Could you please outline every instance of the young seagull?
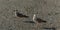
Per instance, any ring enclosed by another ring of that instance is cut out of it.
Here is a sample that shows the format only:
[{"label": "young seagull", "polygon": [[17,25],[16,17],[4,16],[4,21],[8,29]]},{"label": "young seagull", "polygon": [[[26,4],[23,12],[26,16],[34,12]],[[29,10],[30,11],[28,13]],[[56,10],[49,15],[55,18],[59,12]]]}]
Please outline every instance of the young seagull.
[{"label": "young seagull", "polygon": [[45,23],[47,22],[39,18],[38,19],[36,14],[34,14],[33,17],[33,22],[37,23],[36,24],[36,26],[37,28],[39,24],[41,23]]},{"label": "young seagull", "polygon": [[33,20],[36,24],[36,22],[39,23],[43,23],[41,22],[45,23],[47,22],[41,19],[36,17],[36,14],[34,14],[33,16]]},{"label": "young seagull", "polygon": [[23,14],[18,12],[18,10],[15,10],[15,16],[22,18],[28,18],[30,16],[23,15]]}]

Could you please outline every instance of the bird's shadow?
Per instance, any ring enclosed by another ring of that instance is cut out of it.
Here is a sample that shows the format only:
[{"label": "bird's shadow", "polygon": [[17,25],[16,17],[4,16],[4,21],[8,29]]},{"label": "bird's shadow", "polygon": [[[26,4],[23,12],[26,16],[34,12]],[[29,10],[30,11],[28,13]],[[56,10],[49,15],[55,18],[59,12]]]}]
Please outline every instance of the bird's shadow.
[{"label": "bird's shadow", "polygon": [[30,21],[22,21],[25,23],[34,23],[36,22]]},{"label": "bird's shadow", "polygon": [[[43,27],[43,29],[50,30],[56,30],[56,28],[54,27],[50,28],[46,27]],[[36,22],[30,21],[22,21],[25,23],[34,23]]]},{"label": "bird's shadow", "polygon": [[42,29],[51,30],[56,30],[56,28],[52,27],[53,28],[49,28],[46,27]]}]

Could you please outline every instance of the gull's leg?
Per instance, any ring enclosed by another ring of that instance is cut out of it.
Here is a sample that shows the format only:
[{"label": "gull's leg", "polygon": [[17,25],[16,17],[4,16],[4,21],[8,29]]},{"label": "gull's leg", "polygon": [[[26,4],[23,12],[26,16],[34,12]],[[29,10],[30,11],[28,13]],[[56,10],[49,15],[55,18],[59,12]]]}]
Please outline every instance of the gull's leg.
[{"label": "gull's leg", "polygon": [[34,26],[33,30],[34,30],[38,29],[39,25],[39,23],[36,23]]},{"label": "gull's leg", "polygon": [[33,30],[35,30],[36,24],[34,24]]},{"label": "gull's leg", "polygon": [[38,30],[39,26],[39,23],[36,24],[36,29]]}]

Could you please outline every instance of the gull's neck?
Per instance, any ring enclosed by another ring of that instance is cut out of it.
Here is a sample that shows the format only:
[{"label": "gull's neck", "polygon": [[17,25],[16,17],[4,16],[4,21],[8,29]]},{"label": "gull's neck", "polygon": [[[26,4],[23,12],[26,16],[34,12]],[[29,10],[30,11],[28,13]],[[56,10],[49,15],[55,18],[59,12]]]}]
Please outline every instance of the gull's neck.
[{"label": "gull's neck", "polygon": [[17,12],[19,12],[15,10],[15,16],[17,16]]},{"label": "gull's neck", "polygon": [[37,20],[36,19],[36,14],[34,14],[33,17],[33,21]]}]

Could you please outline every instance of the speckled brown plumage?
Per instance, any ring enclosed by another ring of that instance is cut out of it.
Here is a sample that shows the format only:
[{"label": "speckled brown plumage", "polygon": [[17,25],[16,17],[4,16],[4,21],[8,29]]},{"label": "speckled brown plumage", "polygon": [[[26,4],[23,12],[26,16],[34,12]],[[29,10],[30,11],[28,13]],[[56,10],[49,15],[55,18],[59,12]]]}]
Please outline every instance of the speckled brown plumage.
[{"label": "speckled brown plumage", "polygon": [[37,17],[36,22],[41,23],[46,23],[48,21],[45,21],[39,18],[38,19]]}]

